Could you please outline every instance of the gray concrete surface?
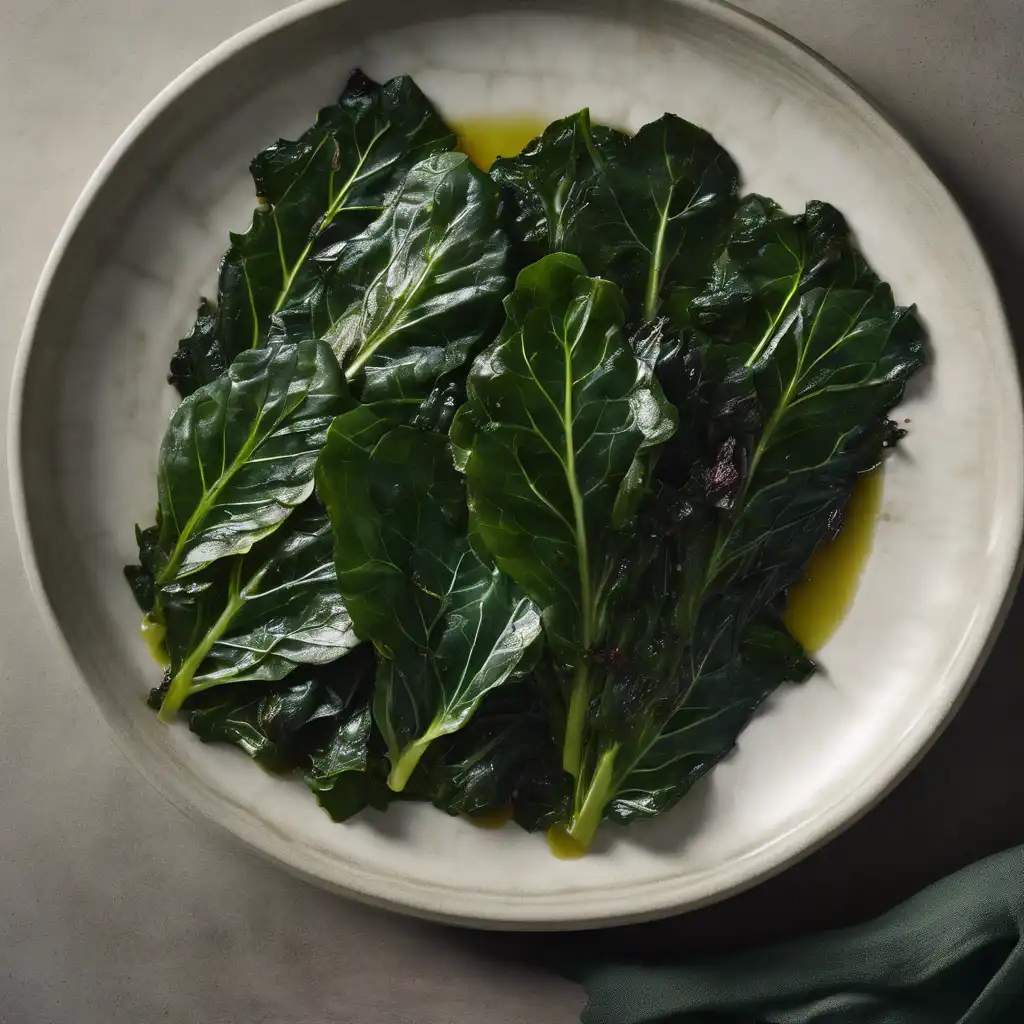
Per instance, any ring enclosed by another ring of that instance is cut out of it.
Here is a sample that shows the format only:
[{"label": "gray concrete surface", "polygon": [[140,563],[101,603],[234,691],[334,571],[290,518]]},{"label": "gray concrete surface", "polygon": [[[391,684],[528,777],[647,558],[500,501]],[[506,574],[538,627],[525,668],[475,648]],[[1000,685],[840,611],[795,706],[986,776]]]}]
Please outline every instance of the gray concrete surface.
[{"label": "gray concrete surface", "polygon": [[[262,1024],[502,1024],[573,1021],[583,1001],[579,990],[529,964],[531,957],[566,940],[467,935],[364,909],[298,882],[184,818],[151,791],[113,746],[105,727],[73,685],[71,667],[46,636],[27,591],[9,516],[5,468],[0,485],[0,871],[0,1021],[11,1024],[148,1024],[164,1020]],[[131,117],[175,74],[228,35],[281,6],[278,0],[131,0],[0,0],[0,416],[6,420],[6,386],[29,297],[52,241],[87,176]],[[973,695],[929,757],[889,799],[850,832],[787,874],[739,898],[683,919],[567,940],[603,949],[716,949],[864,918],[972,858],[1024,840],[1024,786],[1019,735],[1024,716],[1024,602],[1019,602]],[[972,218],[1000,278],[1017,337],[1024,337],[1024,291],[1017,280],[1024,263],[1024,5],[1014,0],[747,0],[742,5],[818,49],[877,99],[933,162]]]}]

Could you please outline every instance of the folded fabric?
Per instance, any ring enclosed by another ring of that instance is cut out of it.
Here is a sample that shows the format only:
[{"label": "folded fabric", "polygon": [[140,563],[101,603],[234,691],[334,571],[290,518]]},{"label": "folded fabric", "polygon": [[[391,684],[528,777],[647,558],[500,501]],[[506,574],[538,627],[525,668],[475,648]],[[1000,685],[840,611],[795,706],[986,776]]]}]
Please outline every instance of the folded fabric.
[{"label": "folded fabric", "polygon": [[805,938],[756,951],[703,960],[636,964],[591,962],[560,966],[562,971],[584,984],[590,999],[581,1019],[588,1024],[881,1024],[1024,1024],[1024,850],[1023,846],[983,860],[938,883],[871,923]]}]

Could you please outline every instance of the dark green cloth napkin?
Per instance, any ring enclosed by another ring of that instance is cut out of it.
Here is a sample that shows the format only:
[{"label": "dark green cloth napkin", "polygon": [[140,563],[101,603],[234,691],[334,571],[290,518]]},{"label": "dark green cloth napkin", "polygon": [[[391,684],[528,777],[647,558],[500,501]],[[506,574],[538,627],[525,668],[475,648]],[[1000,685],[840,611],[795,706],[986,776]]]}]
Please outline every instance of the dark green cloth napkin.
[{"label": "dark green cloth napkin", "polygon": [[563,968],[565,973],[584,984],[590,999],[582,1017],[584,1024],[881,1024],[1024,1024],[1024,851],[1023,847],[987,858],[934,885],[872,923],[789,942],[760,950],[705,960],[637,964],[592,962]]}]

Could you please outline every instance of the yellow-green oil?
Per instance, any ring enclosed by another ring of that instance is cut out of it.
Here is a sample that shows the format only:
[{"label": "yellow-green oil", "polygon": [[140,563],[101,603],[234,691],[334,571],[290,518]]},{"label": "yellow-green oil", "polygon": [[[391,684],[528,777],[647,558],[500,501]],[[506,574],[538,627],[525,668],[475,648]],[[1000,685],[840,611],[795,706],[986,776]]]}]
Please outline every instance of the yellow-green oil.
[{"label": "yellow-green oil", "polygon": [[170,664],[170,658],[166,647],[165,638],[166,630],[164,624],[153,619],[147,614],[143,618],[140,629],[142,637],[155,661],[164,668]]},{"label": "yellow-green oil", "polygon": [[455,128],[460,140],[459,149],[466,154],[483,170],[488,170],[495,159],[501,156],[513,156],[519,153],[527,143],[542,133],[546,123],[524,117],[518,118],[484,119],[470,119],[457,123]]},{"label": "yellow-green oil", "polygon": [[819,546],[807,567],[802,581],[790,589],[783,619],[793,635],[809,653],[814,654],[822,648],[842,622],[854,599],[863,567],[871,550],[875,526],[882,499],[883,475],[881,469],[861,477],[845,509],[842,528],[834,539]]}]

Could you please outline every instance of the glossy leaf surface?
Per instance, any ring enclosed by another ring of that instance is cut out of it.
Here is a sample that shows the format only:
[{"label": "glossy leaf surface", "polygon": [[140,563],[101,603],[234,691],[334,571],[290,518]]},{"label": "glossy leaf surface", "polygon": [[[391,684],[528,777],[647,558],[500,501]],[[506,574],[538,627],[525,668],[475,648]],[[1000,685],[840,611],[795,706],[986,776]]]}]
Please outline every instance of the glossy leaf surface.
[{"label": "glossy leaf surface", "polygon": [[242,354],[226,375],[187,397],[173,415],[161,447],[158,476],[159,510],[159,556],[154,556],[157,587],[184,579],[218,559],[244,553],[275,528],[312,493],[315,462],[333,417],[354,404],[334,357],[327,345],[313,341],[294,346],[272,346]]},{"label": "glossy leaf surface", "polygon": [[314,499],[294,515],[285,530],[279,531],[246,554],[218,564],[214,571],[160,588],[158,599],[159,614],[166,626],[166,641],[171,664],[172,681],[161,710],[162,717],[170,718],[191,694],[224,684],[245,681],[282,679],[298,664],[327,664],[353,649],[359,642],[336,585],[330,523]]},{"label": "glossy leaf surface", "polygon": [[[820,541],[831,532],[859,474],[877,465],[888,433],[887,414],[924,358],[923,331],[912,311],[895,308],[888,288],[879,283],[851,246],[842,219],[832,209],[813,203],[804,216],[791,219],[755,196],[737,218],[736,238],[721,257],[712,281],[690,306],[698,330],[659,368],[669,393],[678,401],[686,435],[685,454],[672,465],[679,492],[664,484],[660,497],[639,514],[632,544],[619,563],[609,603],[622,613],[613,615],[609,646],[623,656],[606,664],[599,698],[591,708],[569,835],[586,844],[603,813],[622,821],[664,810],[731,748],[739,731],[770,690],[787,678],[803,678],[810,667],[777,619],[778,604]],[[632,620],[626,611],[642,603],[648,614]]]},{"label": "glossy leaf surface", "polygon": [[231,235],[231,244],[221,264],[216,306],[203,301],[191,334],[182,342],[171,364],[171,378],[184,396],[217,378],[239,353],[264,343],[272,316],[303,300],[319,278],[310,256],[319,238],[328,235],[336,241],[356,234],[384,209],[386,196],[400,184],[409,168],[429,154],[454,148],[456,139],[409,77],[396,78],[380,86],[356,71],[337,104],[321,109],[316,124],[295,141],[280,140],[256,156],[250,165],[259,203],[250,228],[245,233]]},{"label": "glossy leaf surface", "polygon": [[338,583],[356,631],[373,642],[380,654],[373,713],[385,739],[392,765],[390,785],[400,791],[430,743],[465,726],[484,696],[509,680],[540,633],[537,608],[510,580],[472,550],[466,534],[466,507],[463,481],[453,467],[446,439],[438,434],[391,424],[365,406],[335,420],[317,471],[318,488],[333,522]]},{"label": "glossy leaf surface", "polygon": [[509,228],[520,262],[524,265],[535,261],[548,253],[563,250],[565,241],[566,213],[572,209],[581,192],[595,177],[611,154],[619,152],[626,144],[627,136],[613,129],[591,123],[589,111],[584,111],[553,122],[516,156],[496,159],[489,173],[500,186],[512,213]]},{"label": "glossy leaf surface", "polygon": [[365,402],[426,395],[440,377],[464,364],[474,346],[496,329],[501,301],[509,286],[506,271],[507,240],[498,225],[498,189],[464,154],[446,152],[414,166],[382,215],[359,235],[317,253],[322,279],[306,301],[281,315],[271,336],[280,341],[326,338]]},{"label": "glossy leaf surface", "polygon": [[642,127],[632,139],[612,153],[592,183],[576,195],[570,209],[564,213],[564,248],[581,256],[590,272],[611,278],[624,289],[633,320],[653,320],[668,289],[700,284],[708,273],[725,240],[735,209],[739,173],[730,156],[707,132],[669,113]]}]

